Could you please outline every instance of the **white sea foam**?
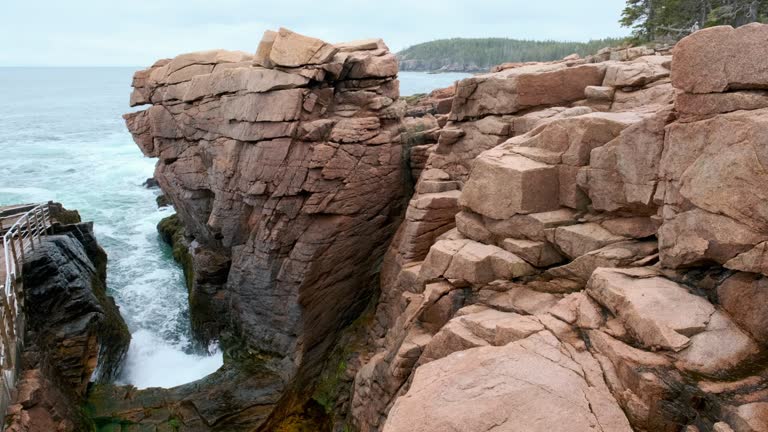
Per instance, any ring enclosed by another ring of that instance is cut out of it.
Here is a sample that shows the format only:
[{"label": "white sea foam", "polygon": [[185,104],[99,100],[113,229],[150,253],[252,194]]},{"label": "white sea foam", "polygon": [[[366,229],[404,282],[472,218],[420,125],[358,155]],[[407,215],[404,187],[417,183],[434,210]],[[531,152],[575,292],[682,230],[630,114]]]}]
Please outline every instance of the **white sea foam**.
[{"label": "white sea foam", "polygon": [[51,190],[37,187],[0,187],[0,195],[7,195],[11,197],[17,197],[15,203],[26,202],[24,203],[44,202],[55,199],[57,194]]},{"label": "white sea foam", "polygon": [[141,330],[132,334],[133,340],[124,366],[125,374],[125,383],[130,383],[138,388],[159,387],[171,387],[190,382],[216,371],[222,364],[222,354],[217,352],[210,356],[191,355],[186,353],[179,347],[167,344],[166,341],[149,331]]},{"label": "white sea foam", "polygon": [[0,69],[0,92],[4,97],[0,109],[0,174],[0,205],[27,202],[59,201],[69,208],[79,210],[84,220],[94,220],[96,237],[108,253],[108,290],[115,298],[133,336],[120,381],[141,387],[178,385],[198,379],[216,370],[222,363],[222,354],[204,355],[194,352],[191,337],[187,293],[182,272],[171,256],[169,248],[160,241],[155,228],[160,219],[173,213],[168,210],[157,210],[155,200],[158,192],[141,186],[145,179],[153,175],[154,161],[143,157],[126,130],[121,114],[127,111],[126,97],[132,74],[132,69]]}]

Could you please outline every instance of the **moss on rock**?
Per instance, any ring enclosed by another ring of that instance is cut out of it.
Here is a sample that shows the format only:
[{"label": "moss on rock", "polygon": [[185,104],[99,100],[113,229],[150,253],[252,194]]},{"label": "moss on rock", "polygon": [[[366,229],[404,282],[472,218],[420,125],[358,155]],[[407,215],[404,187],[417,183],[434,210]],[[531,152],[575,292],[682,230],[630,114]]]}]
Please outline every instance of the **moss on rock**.
[{"label": "moss on rock", "polygon": [[327,432],[331,431],[332,425],[329,418],[325,413],[323,407],[319,406],[315,401],[311,400],[303,407],[302,412],[290,415],[284,419],[274,428],[274,432]]},{"label": "moss on rock", "polygon": [[48,202],[50,216],[53,220],[63,225],[77,224],[82,222],[81,216],[77,210],[67,210],[61,203]]},{"label": "moss on rock", "polygon": [[171,205],[171,203],[169,199],[166,195],[162,194],[156,197],[156,203],[158,207],[159,208],[166,207]]},{"label": "moss on rock", "polygon": [[334,430],[349,430],[346,417],[350,400],[354,376],[360,364],[359,355],[366,350],[367,331],[375,315],[376,296],[370,299],[367,307],[354,321],[344,328],[335,347],[329,356],[322,371],[316,381],[311,397],[304,404],[285,410],[287,414],[276,425],[274,430],[280,432],[302,432],[306,431],[323,432]]},{"label": "moss on rock", "polygon": [[157,228],[162,240],[172,248],[172,253],[174,260],[178,262],[182,267],[184,273],[186,286],[188,290],[192,290],[194,279],[193,258],[189,251],[189,244],[185,236],[185,229],[178,215],[174,214],[163,219],[158,223]]}]

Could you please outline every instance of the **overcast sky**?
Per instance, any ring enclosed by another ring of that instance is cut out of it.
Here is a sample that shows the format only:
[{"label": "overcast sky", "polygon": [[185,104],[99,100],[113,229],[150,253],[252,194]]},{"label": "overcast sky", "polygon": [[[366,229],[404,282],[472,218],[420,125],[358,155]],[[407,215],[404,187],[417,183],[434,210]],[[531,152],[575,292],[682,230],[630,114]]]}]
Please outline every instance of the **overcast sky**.
[{"label": "overcast sky", "polygon": [[264,30],[284,27],[331,42],[374,37],[382,37],[394,52],[417,43],[448,37],[505,37],[534,39],[583,40],[628,34],[617,24],[624,0],[249,0],[3,0],[0,6],[0,66],[49,65],[72,66],[146,66],[158,59],[190,51],[219,48],[255,51]]}]

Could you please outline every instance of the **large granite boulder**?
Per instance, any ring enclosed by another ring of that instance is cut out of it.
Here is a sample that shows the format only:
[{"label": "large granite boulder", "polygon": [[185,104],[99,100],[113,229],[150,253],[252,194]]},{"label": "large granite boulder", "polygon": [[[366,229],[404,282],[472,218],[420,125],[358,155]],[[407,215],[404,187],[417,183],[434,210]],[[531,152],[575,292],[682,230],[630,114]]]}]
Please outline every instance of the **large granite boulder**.
[{"label": "large granite boulder", "polygon": [[689,116],[703,116],[715,114],[719,114],[743,110],[753,110],[768,107],[768,92],[761,90],[750,90],[721,93],[713,93],[699,94],[680,92],[675,99],[675,109],[682,114]]},{"label": "large granite boulder", "polygon": [[527,108],[545,105],[561,105],[584,98],[584,89],[588,86],[598,86],[602,84],[605,74],[605,66],[600,64],[579,65],[570,67],[562,63],[547,64],[543,63],[514,68],[495,73],[476,76],[459,82],[450,116],[451,120],[464,120],[470,118],[478,118],[488,114],[512,114]]},{"label": "large granite boulder", "polygon": [[268,57],[272,64],[279,66],[292,67],[299,67],[307,65],[312,65],[328,63],[338,51],[338,48],[321,40],[314,38],[301,35],[284,28],[280,28],[271,44],[271,49]]},{"label": "large granite boulder", "polygon": [[663,263],[671,267],[678,267],[711,260],[723,264],[741,254],[749,251],[768,238],[768,197],[762,186],[768,179],[763,167],[768,159],[765,146],[755,145],[764,141],[767,129],[768,109],[750,111],[738,111],[698,121],[674,123],[668,127],[660,167],[660,176],[664,181],[662,192],[665,209],[665,221],[659,232],[660,247]]},{"label": "large granite boulder", "polygon": [[476,213],[496,219],[506,219],[518,214],[536,213],[555,210],[559,207],[558,192],[559,188],[558,175],[556,167],[532,160],[523,156],[493,150],[486,153],[475,161],[472,173],[461,195],[460,204],[471,209]]},{"label": "large granite boulder", "polygon": [[[591,297],[611,311],[624,325],[633,337],[647,348],[669,350],[675,353],[670,356],[676,359],[675,366],[681,370],[702,375],[721,376],[743,365],[759,353],[759,347],[751,337],[739,327],[735,321],[714,306],[706,299],[691,293],[686,287],[660,276],[655,269],[644,268],[628,269],[612,269],[598,268],[592,275],[588,283],[587,291]],[[729,294],[727,287],[723,293]]]},{"label": "large granite boulder", "polygon": [[674,86],[689,93],[718,93],[730,90],[753,89],[768,89],[768,60],[765,56],[765,45],[768,40],[768,25],[753,23],[735,29],[729,26],[718,26],[697,31],[679,42],[673,51],[672,80]]},{"label": "large granite boulder", "polygon": [[768,299],[768,278],[749,273],[736,273],[725,280],[717,289],[718,299],[724,310],[729,313],[738,324],[747,331],[758,341],[765,345],[768,344],[768,310],[764,306]]},{"label": "large granite boulder", "polygon": [[738,255],[734,258],[724,264],[724,267],[734,270],[755,273],[759,273],[768,276],[768,242],[763,242],[748,251]]},{"label": "large granite boulder", "polygon": [[612,87],[639,87],[669,76],[671,57],[667,56],[657,56],[644,56],[629,62],[619,62],[610,64],[607,68],[603,86]]},{"label": "large granite boulder", "polygon": [[641,214],[654,214],[657,206],[653,201],[659,180],[659,167],[664,147],[665,128],[672,118],[671,110],[666,109],[623,130],[618,137],[603,146],[593,149],[590,155],[589,165],[581,169],[578,176],[578,183],[587,193],[594,209],[614,212],[623,210]]},{"label": "large granite boulder", "polygon": [[707,300],[692,294],[686,289],[678,284],[660,276],[652,270],[644,268],[634,269],[613,269],[599,268],[592,275],[587,286],[589,295],[621,319],[631,333],[648,348],[656,347],[678,351],[690,344],[689,337],[705,329],[715,309]]},{"label": "large granite boulder", "polygon": [[499,347],[480,347],[458,352],[419,367],[408,392],[397,400],[383,429],[384,432],[414,431],[419,432],[496,430],[501,431],[590,431],[619,432],[632,430],[626,417],[600,375],[583,362],[596,362],[589,355],[585,358],[573,354],[548,331],[542,331],[522,340]]}]

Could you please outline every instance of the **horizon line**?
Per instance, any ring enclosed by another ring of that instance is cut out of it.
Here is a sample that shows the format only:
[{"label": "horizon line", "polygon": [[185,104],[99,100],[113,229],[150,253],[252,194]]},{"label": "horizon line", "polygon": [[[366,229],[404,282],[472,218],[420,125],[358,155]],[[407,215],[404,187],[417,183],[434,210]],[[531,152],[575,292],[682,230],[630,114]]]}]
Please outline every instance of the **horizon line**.
[{"label": "horizon line", "polygon": [[50,65],[37,65],[33,64],[27,65],[6,65],[0,64],[0,68],[79,68],[83,67],[94,68],[129,68],[133,67],[142,68],[148,68],[151,66],[122,65],[58,65],[54,64]]}]

